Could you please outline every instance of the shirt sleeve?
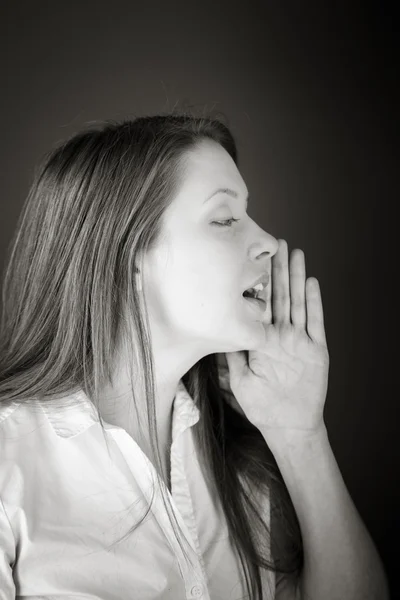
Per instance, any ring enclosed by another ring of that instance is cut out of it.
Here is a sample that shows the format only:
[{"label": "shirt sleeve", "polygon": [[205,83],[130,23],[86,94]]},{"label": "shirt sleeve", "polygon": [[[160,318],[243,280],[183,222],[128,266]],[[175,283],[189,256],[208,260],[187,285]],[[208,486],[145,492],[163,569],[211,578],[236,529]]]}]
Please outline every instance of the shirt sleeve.
[{"label": "shirt sleeve", "polygon": [[2,501],[0,497],[0,600],[15,600],[16,592],[14,583],[12,566],[15,560],[16,554],[15,541],[11,526]]}]

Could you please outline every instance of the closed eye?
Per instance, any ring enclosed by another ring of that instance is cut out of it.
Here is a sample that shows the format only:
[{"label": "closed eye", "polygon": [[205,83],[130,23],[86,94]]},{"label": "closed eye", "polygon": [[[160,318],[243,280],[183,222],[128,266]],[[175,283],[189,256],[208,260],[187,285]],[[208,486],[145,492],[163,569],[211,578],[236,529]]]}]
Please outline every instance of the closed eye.
[{"label": "closed eye", "polygon": [[215,224],[221,227],[231,227],[231,226],[233,222],[237,222],[240,220],[238,219],[230,218],[230,219],[223,221],[215,221],[211,223]]}]

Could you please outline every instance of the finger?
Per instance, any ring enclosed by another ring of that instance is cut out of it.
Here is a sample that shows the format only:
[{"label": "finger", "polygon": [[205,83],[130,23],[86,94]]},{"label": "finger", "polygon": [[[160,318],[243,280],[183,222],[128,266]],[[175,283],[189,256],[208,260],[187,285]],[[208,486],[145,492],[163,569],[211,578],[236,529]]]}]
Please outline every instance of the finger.
[{"label": "finger", "polygon": [[290,324],[290,292],[289,283],[288,260],[288,247],[286,241],[282,239],[278,240],[279,246],[278,251],[272,258],[272,310],[274,323],[281,324]]},{"label": "finger", "polygon": [[307,278],[306,285],[306,295],[307,317],[307,332],[310,337],[318,343],[326,347],[327,344],[324,326],[324,321],[322,301],[319,283],[315,277]]},{"label": "finger", "polygon": [[291,304],[290,308],[291,312],[291,322],[297,327],[305,330],[307,317],[305,301],[305,291],[306,273],[304,253],[300,248],[292,251],[290,258],[289,264],[290,286]]}]

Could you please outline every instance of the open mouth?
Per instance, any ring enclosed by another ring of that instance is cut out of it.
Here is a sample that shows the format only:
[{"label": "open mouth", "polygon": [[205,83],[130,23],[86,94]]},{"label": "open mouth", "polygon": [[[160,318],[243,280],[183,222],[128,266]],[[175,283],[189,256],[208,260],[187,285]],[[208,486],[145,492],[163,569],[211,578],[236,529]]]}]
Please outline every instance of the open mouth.
[{"label": "open mouth", "polygon": [[257,297],[256,293],[252,293],[252,291],[247,290],[242,294],[245,299],[254,306],[260,308],[264,311],[266,307],[266,302],[263,298],[259,297]]}]

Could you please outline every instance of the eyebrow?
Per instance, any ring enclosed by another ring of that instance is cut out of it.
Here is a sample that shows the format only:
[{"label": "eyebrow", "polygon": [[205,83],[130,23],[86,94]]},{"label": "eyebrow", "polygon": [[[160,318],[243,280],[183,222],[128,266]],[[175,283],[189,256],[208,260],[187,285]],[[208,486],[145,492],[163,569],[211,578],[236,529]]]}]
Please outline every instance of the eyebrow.
[{"label": "eyebrow", "polygon": [[[239,194],[235,191],[231,189],[227,188],[219,188],[210,195],[204,202],[205,203],[219,193],[224,193],[234,198],[238,198]],[[246,200],[246,206],[249,204],[250,196],[248,196]]]}]

